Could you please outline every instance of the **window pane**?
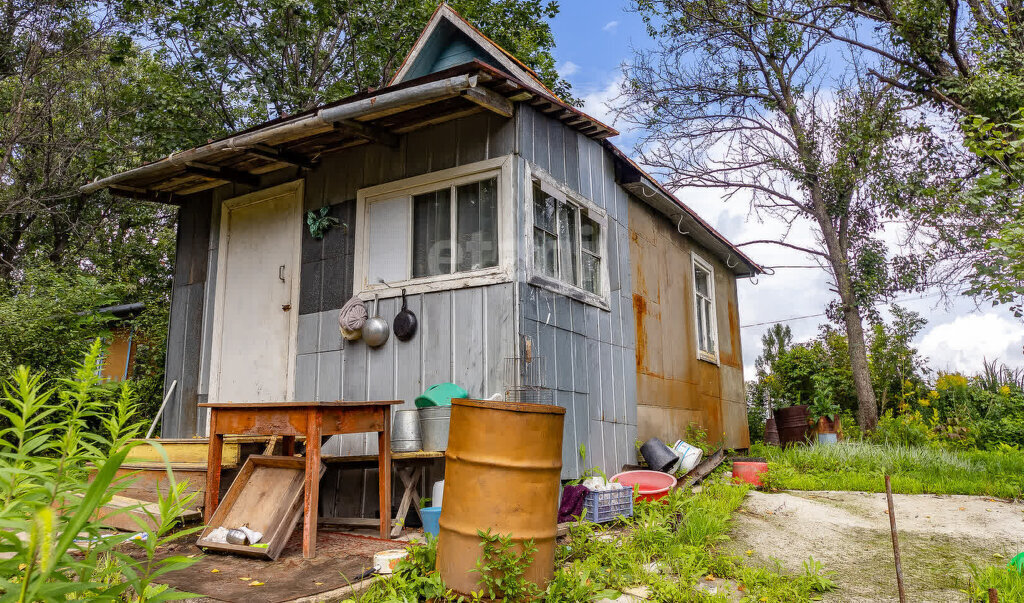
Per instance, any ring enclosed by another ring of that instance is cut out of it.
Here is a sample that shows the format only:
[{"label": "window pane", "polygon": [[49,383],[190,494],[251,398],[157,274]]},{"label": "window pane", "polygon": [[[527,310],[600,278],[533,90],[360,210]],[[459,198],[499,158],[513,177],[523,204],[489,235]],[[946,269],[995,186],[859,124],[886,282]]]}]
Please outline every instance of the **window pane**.
[{"label": "window pane", "polygon": [[706,312],[707,336],[707,342],[706,351],[711,354],[715,354],[715,348],[716,344],[714,334],[714,325],[715,317],[713,313],[713,307],[712,302],[709,300],[705,302]]},{"label": "window pane", "polygon": [[451,273],[451,230],[450,215],[451,209],[450,188],[413,196],[414,215],[413,228],[413,277],[431,276]]},{"label": "window pane", "polygon": [[697,320],[697,336],[698,348],[700,351],[707,352],[706,336],[707,330],[706,320],[705,315],[704,300],[698,298],[698,302],[696,310]]},{"label": "window pane", "polygon": [[600,228],[599,224],[595,222],[586,216],[581,214],[581,238],[582,248],[596,255],[600,255],[599,248],[599,240]]},{"label": "window pane", "polygon": [[600,294],[600,264],[601,260],[597,257],[584,253],[582,256],[582,287],[586,290],[596,294]]},{"label": "window pane", "polygon": [[695,286],[697,293],[706,298],[710,298],[709,273],[705,270],[697,266],[694,267],[695,281]]},{"label": "window pane", "polygon": [[562,202],[559,206],[558,219],[558,239],[560,278],[567,283],[578,285],[576,262],[579,254],[577,246],[576,229],[576,221],[577,211],[575,207]]},{"label": "window pane", "polygon": [[556,259],[557,255],[557,239],[543,230],[534,228],[534,262],[535,270],[544,275],[555,278],[558,276]]},{"label": "window pane", "polygon": [[481,269],[497,265],[497,178],[482,181],[456,187],[457,205],[456,219],[457,223],[457,271]]},{"label": "window pane", "polygon": [[555,221],[555,214],[556,200],[542,191],[540,187],[535,183],[533,189],[534,217],[534,226],[543,229],[552,234],[556,234]]}]

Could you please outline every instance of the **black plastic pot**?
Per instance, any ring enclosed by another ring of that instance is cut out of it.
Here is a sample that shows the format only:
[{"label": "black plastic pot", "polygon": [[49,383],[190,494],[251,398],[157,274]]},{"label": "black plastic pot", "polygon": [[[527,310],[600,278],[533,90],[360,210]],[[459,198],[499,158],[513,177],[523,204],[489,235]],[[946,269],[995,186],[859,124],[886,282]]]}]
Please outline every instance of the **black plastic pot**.
[{"label": "black plastic pot", "polygon": [[652,438],[641,446],[640,452],[650,468],[656,471],[667,472],[680,458],[665,444],[659,438]]}]

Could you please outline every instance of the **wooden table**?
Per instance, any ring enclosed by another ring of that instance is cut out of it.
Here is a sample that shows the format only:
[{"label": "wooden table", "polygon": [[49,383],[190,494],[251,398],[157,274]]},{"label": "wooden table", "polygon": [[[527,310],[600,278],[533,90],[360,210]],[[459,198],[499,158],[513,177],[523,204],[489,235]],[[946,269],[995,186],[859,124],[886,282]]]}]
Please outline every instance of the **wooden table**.
[{"label": "wooden table", "polygon": [[391,420],[391,406],[402,403],[397,400],[387,401],[283,402],[242,403],[205,403],[198,406],[210,409],[209,431],[210,435],[207,469],[207,482],[204,518],[208,521],[217,507],[224,435],[282,435],[285,455],[295,455],[295,436],[304,436],[307,443],[304,492],[303,555],[307,558],[315,557],[319,488],[319,468],[321,464],[320,436],[353,433],[377,432],[380,509],[380,538],[389,538],[391,507],[391,446],[390,442]]}]

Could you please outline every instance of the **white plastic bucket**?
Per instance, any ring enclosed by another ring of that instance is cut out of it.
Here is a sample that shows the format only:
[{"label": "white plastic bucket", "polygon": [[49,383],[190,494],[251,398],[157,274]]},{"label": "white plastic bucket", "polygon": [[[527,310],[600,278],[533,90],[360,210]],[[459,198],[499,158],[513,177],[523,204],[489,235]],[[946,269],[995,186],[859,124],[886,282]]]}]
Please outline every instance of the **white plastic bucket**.
[{"label": "white plastic bucket", "polygon": [[439,480],[433,484],[431,502],[431,506],[442,507],[442,502],[444,487],[444,480]]},{"label": "white plastic bucket", "polygon": [[700,448],[691,445],[679,439],[671,448],[679,456],[680,461],[674,471],[690,472],[701,460],[703,452]]}]

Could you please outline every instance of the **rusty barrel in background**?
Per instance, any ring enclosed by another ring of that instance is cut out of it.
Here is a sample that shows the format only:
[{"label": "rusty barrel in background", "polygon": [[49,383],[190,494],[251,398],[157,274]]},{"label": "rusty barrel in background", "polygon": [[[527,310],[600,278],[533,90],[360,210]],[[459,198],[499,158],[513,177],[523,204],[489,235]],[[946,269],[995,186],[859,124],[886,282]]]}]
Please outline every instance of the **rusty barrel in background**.
[{"label": "rusty barrel in background", "polygon": [[562,442],[565,409],[557,406],[507,402],[453,399],[448,447],[446,453],[445,481],[437,553],[437,567],[446,586],[464,595],[478,589],[479,574],[474,571],[482,552],[478,530],[491,530],[492,534],[510,535],[517,544],[532,539],[537,549],[533,563],[524,577],[544,589],[553,576],[558,500],[560,485]]},{"label": "rusty barrel in background", "polygon": [[773,410],[780,441],[783,447],[805,443],[810,436],[811,430],[809,422],[809,405],[794,405]]}]

